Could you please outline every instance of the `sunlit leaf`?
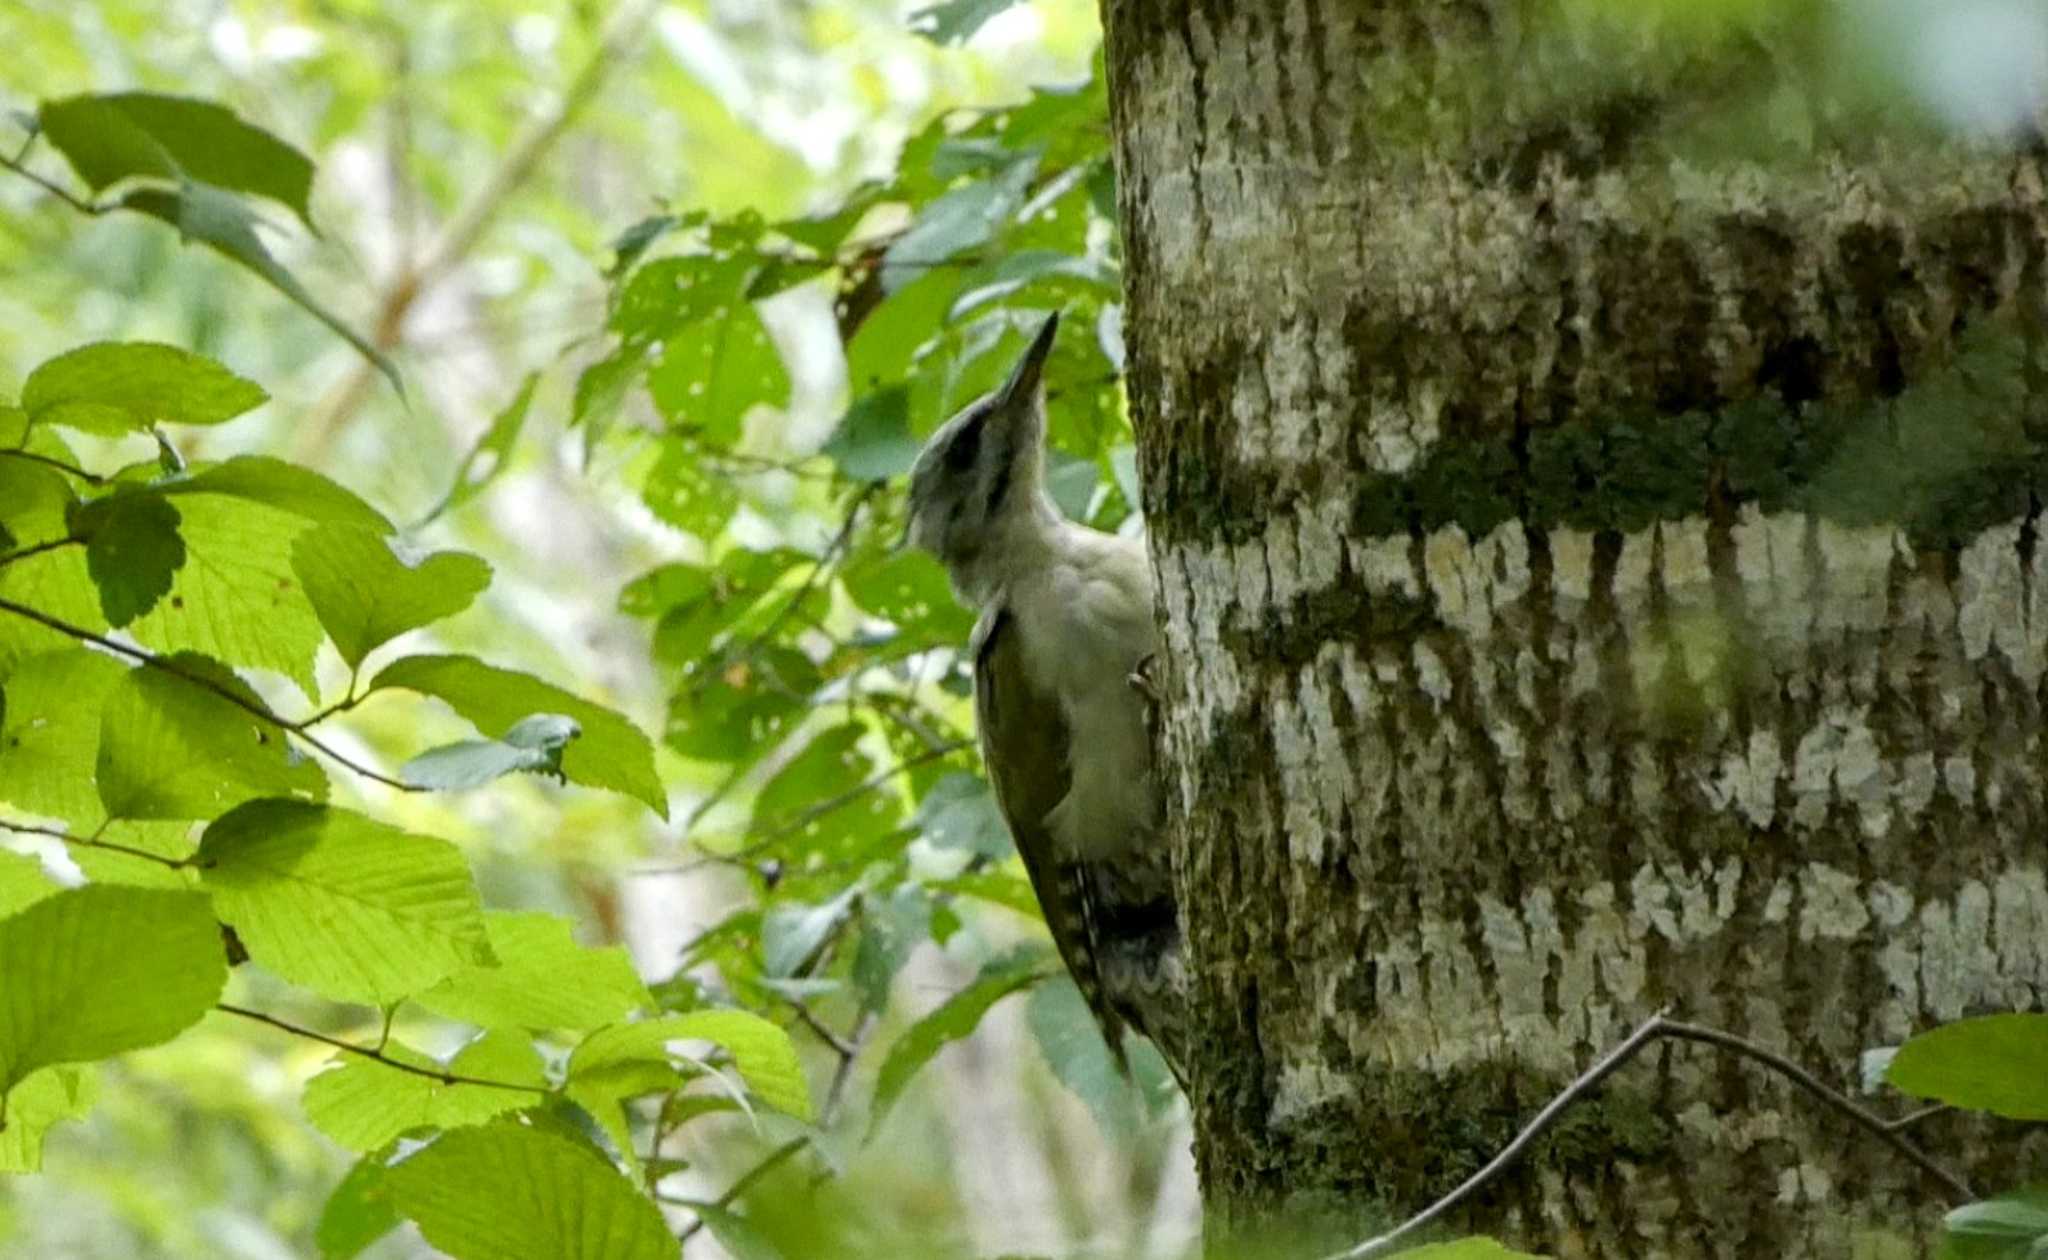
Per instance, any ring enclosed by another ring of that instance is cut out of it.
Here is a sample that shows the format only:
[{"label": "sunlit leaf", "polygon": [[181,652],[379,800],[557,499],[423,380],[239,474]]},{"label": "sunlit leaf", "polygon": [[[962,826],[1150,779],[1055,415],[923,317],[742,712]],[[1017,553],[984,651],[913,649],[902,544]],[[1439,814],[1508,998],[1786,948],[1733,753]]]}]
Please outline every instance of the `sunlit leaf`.
[{"label": "sunlit leaf", "polygon": [[383,1186],[384,1164],[373,1155],[357,1161],[328,1197],[314,1232],[322,1260],[351,1260],[399,1225],[400,1219]]},{"label": "sunlit leaf", "polygon": [[653,1202],[642,1195],[594,1150],[557,1135],[507,1122],[453,1131],[386,1171],[391,1200],[401,1214],[415,1222],[428,1242],[457,1260],[677,1260],[680,1248]]},{"label": "sunlit leaf", "polygon": [[128,675],[128,669],[106,655],[66,648],[24,657],[7,676],[5,714],[0,719],[0,798],[24,812],[59,819],[74,826],[89,827],[104,817],[94,774],[99,747],[102,705],[108,693]]},{"label": "sunlit leaf", "polygon": [[45,1067],[31,1074],[7,1092],[6,1127],[0,1130],[0,1173],[33,1173],[41,1170],[44,1139],[55,1126],[65,1121],[82,1118],[91,1110],[98,1093],[98,1075],[90,1065]]},{"label": "sunlit leaf", "polygon": [[39,860],[31,855],[0,849],[0,917],[11,915],[59,890],[59,886],[48,876]]},{"label": "sunlit leaf", "polygon": [[203,894],[89,885],[48,896],[0,922],[0,1086],[8,1089],[42,1067],[95,1060],[162,1043],[199,1020],[217,999],[227,972],[218,931]]},{"label": "sunlit leaf", "polygon": [[103,342],[81,347],[43,362],[22,385],[21,405],[35,424],[58,424],[106,436],[145,430],[157,423],[212,425],[234,418],[268,400],[264,390],[209,358],[167,345],[145,342]]},{"label": "sunlit leaf", "polygon": [[384,1005],[422,992],[460,969],[493,961],[477,893],[460,852],[444,841],[407,833],[344,810],[266,799],[245,805],[209,824],[199,848],[203,877],[220,918],[234,927],[254,960],[281,976],[338,1000]]},{"label": "sunlit leaf", "polygon": [[576,942],[569,920],[542,913],[492,911],[486,915],[487,934],[498,964],[465,968],[418,996],[418,1004],[446,1017],[486,1027],[513,1027],[531,1029],[589,1029],[616,1021],[652,1002],[626,951],[620,946],[593,948]]},{"label": "sunlit leaf", "polygon": [[289,207],[310,227],[308,200],[314,169],[311,160],[293,146],[213,102],[155,93],[125,93],[76,96],[42,103],[38,117],[44,133],[96,193],[130,176],[154,177],[174,182],[189,178],[236,191],[268,197]]},{"label": "sunlit leaf", "polygon": [[574,719],[582,731],[563,751],[561,770],[574,783],[630,794],[666,818],[666,793],[654,769],[652,744],[642,732],[617,713],[526,674],[485,664],[471,657],[454,655],[422,655],[403,658],[385,667],[370,685],[371,691],[397,687],[440,699],[490,737],[502,738],[514,725],[533,714],[558,714]]},{"label": "sunlit leaf", "polygon": [[1044,979],[1048,974],[1041,960],[1034,958],[1011,958],[991,963],[975,980],[910,1027],[891,1046],[878,1074],[868,1130],[869,1139],[879,1130],[891,1107],[917,1072],[945,1046],[971,1035],[989,1009],[1004,997]]},{"label": "sunlit leaf", "polygon": [[727,1050],[748,1090],[762,1101],[803,1120],[811,1116],[811,1102],[800,1061],[786,1031],[759,1016],[741,1010],[699,1010],[636,1023],[614,1025],[590,1035],[572,1055],[569,1068],[570,1082],[667,1063],[669,1042],[706,1040]]},{"label": "sunlit leaf", "polygon": [[128,671],[109,691],[101,709],[96,771],[99,794],[108,817],[132,819],[195,819],[212,817],[242,802],[265,796],[293,796],[315,801],[325,797],[328,782],[320,768],[291,749],[283,732],[226,698],[230,693],[260,708],[260,700],[248,686],[216,662],[190,653],[166,658],[167,669],[141,668]]},{"label": "sunlit leaf", "polygon": [[308,1081],[302,1102],[308,1119],[328,1137],[348,1149],[365,1152],[377,1150],[402,1134],[425,1128],[449,1129],[483,1123],[497,1116],[539,1102],[546,1081],[541,1060],[530,1041],[516,1034],[501,1031],[486,1033],[465,1047],[444,1066],[400,1043],[387,1043],[382,1053],[413,1067],[533,1089],[500,1088],[494,1085],[445,1082],[360,1056],[338,1055],[328,1069]]},{"label": "sunlit leaf", "polygon": [[291,564],[329,637],[352,668],[373,650],[398,635],[462,611],[490,584],[490,566],[474,554],[453,551],[419,555],[395,548],[392,540],[356,526],[327,525],[301,533],[292,545]]}]

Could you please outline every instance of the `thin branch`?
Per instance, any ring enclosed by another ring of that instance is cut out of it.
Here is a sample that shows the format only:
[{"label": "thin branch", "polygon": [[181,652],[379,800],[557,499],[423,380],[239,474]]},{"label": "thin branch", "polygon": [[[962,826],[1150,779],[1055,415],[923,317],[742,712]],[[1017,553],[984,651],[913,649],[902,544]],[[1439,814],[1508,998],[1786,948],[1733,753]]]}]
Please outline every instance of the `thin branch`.
[{"label": "thin branch", "polygon": [[1887,1122],[1886,1127],[1897,1134],[1915,1126],[1922,1121],[1954,1109],[1948,1104],[1933,1104],[1912,1111]]},{"label": "thin branch", "polygon": [[81,544],[86,540],[73,536],[65,536],[18,549],[0,555],[0,568],[21,560],[68,546]]},{"label": "thin branch", "polygon": [[876,773],[851,789],[801,810],[754,841],[731,853],[707,855],[684,863],[639,867],[628,872],[636,876],[685,874],[712,865],[727,865],[744,862],[821,818],[852,803],[894,777],[972,746],[972,740],[960,739],[927,750]]},{"label": "thin branch", "polygon": [[1546,1104],[1499,1154],[1449,1193],[1389,1231],[1329,1256],[1324,1260],[1366,1260],[1389,1253],[1405,1239],[1444,1216],[1503,1173],[1568,1110],[1653,1041],[1663,1039],[1688,1040],[1716,1046],[1768,1066],[1876,1136],[1939,1182],[1961,1203],[1977,1197],[1966,1181],[1938,1164],[1896,1132],[1890,1123],[1865,1109],[1788,1058],[1726,1031],[1667,1019],[1667,1012],[1658,1012],[1638,1027],[1628,1038],[1595,1063]]},{"label": "thin branch", "polygon": [[882,484],[872,481],[862,488],[853,498],[838,529],[795,593],[762,628],[735,655],[740,659],[750,658],[786,623],[827,573],[836,567],[836,562],[850,540],[863,508]]},{"label": "thin branch", "polygon": [[1658,1035],[1712,1045],[1739,1054],[1769,1066],[1845,1117],[1873,1134],[1903,1157],[1943,1184],[1958,1203],[1976,1199],[1975,1191],[1963,1178],[1937,1163],[1884,1120],[1783,1055],[1728,1032],[1710,1027],[1660,1019]]},{"label": "thin branch", "polygon": [[0,165],[38,186],[47,193],[61,200],[77,212],[90,216],[98,216],[107,213],[112,207],[83,200],[61,185],[28,168],[19,158],[0,155]]},{"label": "thin branch", "polygon": [[61,460],[34,451],[18,448],[0,449],[0,457],[14,458],[39,463],[78,478],[92,485],[103,484],[106,479],[102,476]]},{"label": "thin branch", "polygon": [[322,1043],[340,1051],[373,1061],[403,1072],[433,1080],[446,1085],[469,1085],[542,1095],[553,1094],[555,1090],[549,1087],[514,1083],[464,1075],[440,1069],[423,1067],[394,1058],[377,1049],[360,1045],[285,1021],[265,1013],[225,1003],[218,1003],[215,1009],[267,1025],[292,1035]]},{"label": "thin branch", "polygon": [[348,757],[294,723],[212,679],[189,672],[152,653],[75,626],[30,607],[0,597],[0,610],[32,620],[54,631],[114,653],[158,671],[179,678],[208,691],[263,722],[299,740],[331,760],[359,776],[406,793],[429,790],[385,775]]},{"label": "thin branch", "polygon": [[841,1037],[821,1021],[805,1002],[794,996],[781,994],[785,1001],[792,1007],[801,1023],[833,1051],[842,1062],[855,1056],[857,1049],[851,1042]]},{"label": "thin branch", "polygon": [[68,845],[117,853],[163,865],[172,869],[181,869],[198,864],[193,857],[175,858],[92,836],[80,836],[58,828],[0,820],[0,829],[18,834],[42,836],[58,840]]}]

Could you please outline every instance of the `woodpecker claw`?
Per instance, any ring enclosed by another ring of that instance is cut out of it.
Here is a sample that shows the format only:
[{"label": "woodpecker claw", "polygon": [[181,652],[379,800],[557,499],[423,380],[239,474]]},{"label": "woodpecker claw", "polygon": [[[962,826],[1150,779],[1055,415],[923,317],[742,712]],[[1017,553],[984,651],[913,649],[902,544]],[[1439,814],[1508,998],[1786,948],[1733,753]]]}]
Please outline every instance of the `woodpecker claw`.
[{"label": "woodpecker claw", "polygon": [[1127,677],[1127,684],[1155,708],[1160,704],[1160,697],[1157,689],[1149,676],[1150,671],[1156,658],[1151,653],[1138,662],[1135,668]]}]

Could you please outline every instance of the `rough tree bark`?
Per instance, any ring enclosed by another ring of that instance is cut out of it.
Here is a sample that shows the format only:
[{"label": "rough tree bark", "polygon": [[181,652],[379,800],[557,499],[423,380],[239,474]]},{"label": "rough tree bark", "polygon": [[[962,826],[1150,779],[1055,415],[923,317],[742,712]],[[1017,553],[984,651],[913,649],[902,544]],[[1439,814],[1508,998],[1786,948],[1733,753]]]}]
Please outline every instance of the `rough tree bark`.
[{"label": "rough tree bark", "polygon": [[[1130,382],[1166,639],[1162,760],[1192,965],[1196,1152],[1214,1218],[1240,1222],[1308,1203],[1382,1217],[1420,1208],[1485,1159],[1570,1075],[1658,1007],[1739,1032],[1856,1089],[1859,1052],[1970,1012],[2039,1007],[2048,991],[2043,684],[2048,668],[2048,548],[2039,541],[2047,411],[2038,343],[2048,226],[2040,159],[1948,144],[1832,136],[1821,118],[1796,160],[1743,155],[1755,119],[1728,102],[1773,100],[1760,52],[1561,32],[1504,0],[1104,0],[1129,292]],[[1562,1257],[1914,1255],[1928,1248],[1943,1205],[1936,1186],[1781,1083],[1703,1047],[1675,1046],[1629,1066],[1463,1222]],[[1995,1189],[2043,1168],[2039,1145],[1949,1116],[1925,1129],[1927,1143]]]}]

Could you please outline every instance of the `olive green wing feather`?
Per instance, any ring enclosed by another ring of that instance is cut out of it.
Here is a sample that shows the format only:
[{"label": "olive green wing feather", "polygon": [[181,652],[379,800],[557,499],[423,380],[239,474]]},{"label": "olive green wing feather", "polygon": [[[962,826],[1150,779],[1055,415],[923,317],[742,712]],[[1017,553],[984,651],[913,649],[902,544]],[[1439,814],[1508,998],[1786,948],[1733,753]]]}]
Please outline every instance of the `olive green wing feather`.
[{"label": "olive green wing feather", "polygon": [[1095,1016],[1113,1053],[1121,1063],[1123,1021],[1104,996],[1090,923],[1090,892],[1085,868],[1060,849],[1044,819],[1067,794],[1070,780],[1067,759],[1070,738],[1065,718],[1055,698],[1030,684],[1015,621],[999,601],[983,614],[972,639],[978,732],[988,778],[1035,892],[1057,950]]}]

